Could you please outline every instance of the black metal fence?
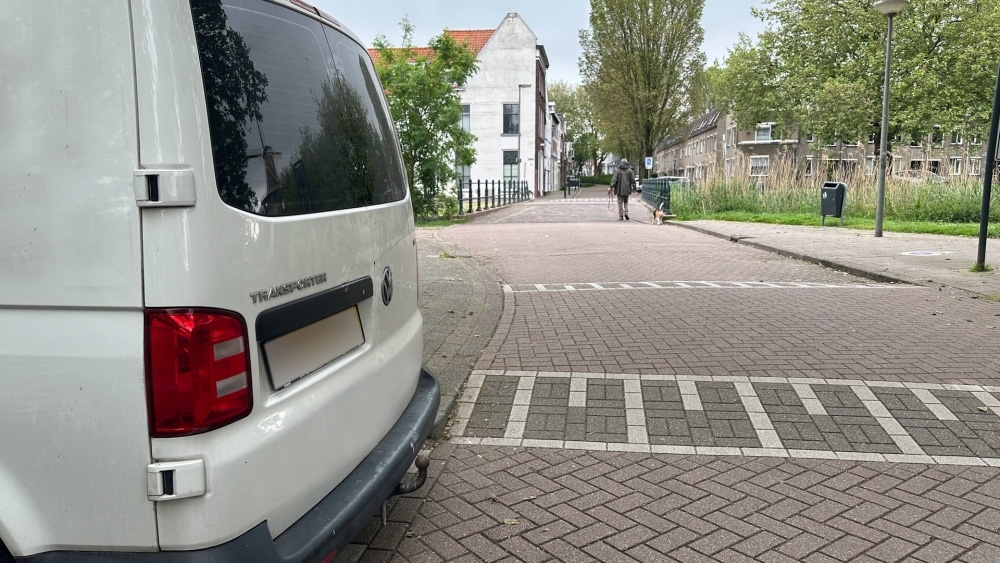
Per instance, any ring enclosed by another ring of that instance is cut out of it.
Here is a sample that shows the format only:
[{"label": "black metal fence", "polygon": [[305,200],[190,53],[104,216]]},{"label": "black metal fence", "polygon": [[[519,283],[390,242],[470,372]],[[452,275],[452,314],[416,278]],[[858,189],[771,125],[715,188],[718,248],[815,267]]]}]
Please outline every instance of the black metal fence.
[{"label": "black metal fence", "polygon": [[653,178],[647,179],[642,182],[642,200],[646,203],[655,208],[663,204],[662,210],[665,215],[673,215],[670,209],[671,197],[671,188],[680,186],[680,179],[662,177],[664,178]]},{"label": "black metal fence", "polygon": [[459,215],[506,206],[524,201],[530,197],[527,181],[470,180],[459,180],[456,185],[456,189],[459,205]]}]

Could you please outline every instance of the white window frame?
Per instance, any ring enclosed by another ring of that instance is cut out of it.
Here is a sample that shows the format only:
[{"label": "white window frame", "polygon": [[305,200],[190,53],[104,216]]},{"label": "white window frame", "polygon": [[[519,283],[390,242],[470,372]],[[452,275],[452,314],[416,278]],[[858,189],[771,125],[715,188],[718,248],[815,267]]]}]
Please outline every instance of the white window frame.
[{"label": "white window frame", "polygon": [[769,174],[769,155],[758,155],[749,157],[750,167],[750,177],[767,177]]},{"label": "white window frame", "polygon": [[[768,142],[773,141],[773,129],[774,123],[759,123],[755,129],[754,140],[756,142]],[[762,131],[766,129],[766,138],[762,138]]]},{"label": "white window frame", "polygon": [[960,176],[962,173],[962,169],[964,162],[964,157],[958,156],[960,157],[950,157],[949,161],[950,171],[950,175],[955,176]]},{"label": "white window frame", "polygon": [[878,158],[873,155],[867,155],[866,158],[866,164],[865,162],[866,170],[866,175],[874,175],[877,173],[878,165]]},{"label": "white window frame", "polygon": [[977,176],[977,177],[982,175],[982,157],[970,157],[969,159],[968,174],[971,176]]},{"label": "white window frame", "polygon": [[806,156],[805,175],[807,177],[811,177],[814,172],[814,158],[812,155]]}]

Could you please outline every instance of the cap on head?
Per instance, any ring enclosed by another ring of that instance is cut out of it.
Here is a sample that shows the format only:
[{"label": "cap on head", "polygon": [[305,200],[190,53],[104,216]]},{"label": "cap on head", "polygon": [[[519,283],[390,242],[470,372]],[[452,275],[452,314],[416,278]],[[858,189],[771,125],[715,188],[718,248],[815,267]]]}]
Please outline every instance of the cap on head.
[{"label": "cap on head", "polygon": [[628,160],[625,158],[623,158],[619,161],[623,164],[628,164]]}]

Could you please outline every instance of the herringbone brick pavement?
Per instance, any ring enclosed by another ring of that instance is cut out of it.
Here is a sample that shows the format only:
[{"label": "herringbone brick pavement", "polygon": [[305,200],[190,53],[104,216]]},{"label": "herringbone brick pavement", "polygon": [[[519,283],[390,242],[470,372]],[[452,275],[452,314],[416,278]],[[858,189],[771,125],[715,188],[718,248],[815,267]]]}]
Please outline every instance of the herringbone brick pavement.
[{"label": "herringbone brick pavement", "polygon": [[[418,493],[400,500],[389,516],[389,525],[377,533],[363,561],[461,562],[634,561],[808,562],[1000,562],[1000,469],[741,457],[669,456],[521,448],[469,447],[444,443],[434,449],[429,483]],[[378,551],[378,545],[392,546],[394,537],[402,538],[396,551]]]}]

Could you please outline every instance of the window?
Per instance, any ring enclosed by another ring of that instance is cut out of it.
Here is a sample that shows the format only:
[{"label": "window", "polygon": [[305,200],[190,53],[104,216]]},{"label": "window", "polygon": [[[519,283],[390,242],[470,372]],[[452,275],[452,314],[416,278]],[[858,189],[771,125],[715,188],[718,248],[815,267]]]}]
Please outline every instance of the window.
[{"label": "window", "polygon": [[503,177],[504,183],[519,181],[519,164],[518,151],[503,151],[502,155],[503,163]]},{"label": "window", "polygon": [[759,177],[768,176],[769,172],[769,156],[750,156],[750,177]]},{"label": "window", "polygon": [[519,110],[519,104],[503,104],[503,134],[519,134],[519,123],[520,119]]},{"label": "window", "polygon": [[460,124],[462,128],[465,132],[471,132],[471,109],[470,105],[464,104],[461,106],[462,112]]},{"label": "window", "polygon": [[970,157],[969,160],[969,168],[968,166],[970,176],[981,176],[981,157]]},{"label": "window", "polygon": [[[274,4],[225,0],[221,2],[192,1],[198,53],[202,69],[216,182],[220,198],[228,205],[261,216],[290,216],[353,208],[402,200],[407,192],[399,150],[374,69],[365,50],[338,30]],[[224,21],[225,29],[216,29],[214,25]]]},{"label": "window", "polygon": [[962,171],[962,167],[964,159],[963,157],[950,157],[950,175],[961,175]]},{"label": "window", "polygon": [[866,175],[875,175],[877,170],[878,162],[875,156],[867,156],[865,161],[865,165]]},{"label": "window", "polygon": [[812,131],[808,131],[806,135],[806,142],[810,143],[814,143],[816,141],[814,133]]},{"label": "window", "polygon": [[755,141],[759,142],[770,141],[772,140],[772,124],[758,124],[755,133]]},{"label": "window", "polygon": [[976,134],[974,134],[970,136],[970,145],[977,146],[982,144],[982,141],[980,135]]},{"label": "window", "polygon": [[806,159],[805,172],[805,176],[809,177],[813,175],[814,160],[813,156],[807,156]]},{"label": "window", "polygon": [[725,170],[724,168],[725,177],[728,178],[732,177],[734,175],[735,163],[735,158],[730,158],[725,160]]},{"label": "window", "polygon": [[912,135],[910,139],[910,141],[909,145],[913,147],[920,147],[923,139],[920,137],[916,135]]},{"label": "window", "polygon": [[868,135],[867,142],[869,144],[875,144],[878,140],[879,142],[878,136],[878,132],[872,132]]},{"label": "window", "polygon": [[958,146],[963,144],[964,140],[962,134],[954,130],[951,134],[951,139],[950,144]]},{"label": "window", "polygon": [[941,166],[940,167],[941,160],[928,160],[927,163],[927,171],[933,174],[939,175]]},{"label": "window", "polygon": [[924,161],[921,159],[910,159],[909,170],[915,170],[919,171],[924,169]]}]

